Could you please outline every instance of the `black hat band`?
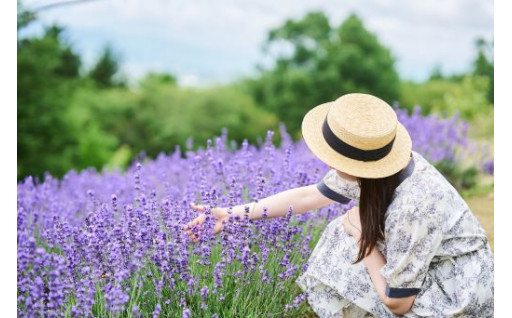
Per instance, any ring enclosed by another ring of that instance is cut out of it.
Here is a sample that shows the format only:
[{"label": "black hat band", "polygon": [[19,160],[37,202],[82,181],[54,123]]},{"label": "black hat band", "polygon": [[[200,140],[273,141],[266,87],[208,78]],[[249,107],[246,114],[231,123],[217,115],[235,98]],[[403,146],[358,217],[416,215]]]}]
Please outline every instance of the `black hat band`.
[{"label": "black hat band", "polygon": [[383,158],[390,153],[396,136],[387,144],[381,148],[370,150],[363,150],[352,146],[344,142],[335,135],[330,128],[327,122],[327,117],[323,121],[322,131],[324,138],[331,148],[340,154],[351,159],[362,161],[374,161],[379,160]]}]

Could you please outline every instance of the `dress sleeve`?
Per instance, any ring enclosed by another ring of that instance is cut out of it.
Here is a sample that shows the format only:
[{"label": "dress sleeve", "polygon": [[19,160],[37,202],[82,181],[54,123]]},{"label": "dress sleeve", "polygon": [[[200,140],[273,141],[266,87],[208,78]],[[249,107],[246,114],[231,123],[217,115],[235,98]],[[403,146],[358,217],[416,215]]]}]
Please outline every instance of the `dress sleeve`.
[{"label": "dress sleeve", "polygon": [[418,294],[425,278],[431,261],[436,254],[443,238],[442,225],[442,215],[447,206],[444,202],[425,197],[416,197],[392,203],[388,210],[388,216],[385,222],[386,264],[380,270],[381,275],[387,280],[386,295],[393,298],[400,298]]},{"label": "dress sleeve", "polygon": [[360,189],[358,183],[353,181],[349,181],[343,178],[338,175],[335,169],[330,169],[325,175],[320,182],[317,183],[317,187],[320,192],[327,197],[333,200],[343,204],[347,203],[351,200],[355,200],[359,198]]}]

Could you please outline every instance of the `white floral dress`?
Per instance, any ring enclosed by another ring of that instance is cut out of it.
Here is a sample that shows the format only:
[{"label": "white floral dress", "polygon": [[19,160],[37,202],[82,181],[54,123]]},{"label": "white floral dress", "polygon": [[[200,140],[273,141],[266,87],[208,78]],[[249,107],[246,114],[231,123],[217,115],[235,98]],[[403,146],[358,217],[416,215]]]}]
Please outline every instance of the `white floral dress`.
[{"label": "white floral dress", "polygon": [[[494,317],[494,258],[484,229],[459,194],[439,172],[418,153],[413,152],[411,162],[401,173],[401,179],[385,217],[385,240],[378,242],[377,247],[388,263],[379,270],[387,282],[386,295],[390,297],[405,297],[416,294],[412,309],[402,317]],[[308,302],[319,317],[396,317],[380,300],[364,263],[350,264],[356,259],[358,248],[355,239],[346,233],[340,223],[341,216],[331,221],[322,234],[307,263],[307,270],[295,281],[308,295]],[[357,183],[344,180],[332,168],[316,186],[325,196],[345,204],[351,199],[358,199],[360,190]]]}]

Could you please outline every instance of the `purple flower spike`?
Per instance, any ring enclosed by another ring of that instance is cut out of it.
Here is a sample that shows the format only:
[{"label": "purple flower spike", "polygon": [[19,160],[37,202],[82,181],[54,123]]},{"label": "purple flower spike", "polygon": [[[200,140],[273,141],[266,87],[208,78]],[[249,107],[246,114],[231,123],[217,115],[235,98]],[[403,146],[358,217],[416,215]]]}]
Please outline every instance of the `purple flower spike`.
[{"label": "purple flower spike", "polygon": [[[312,154],[304,141],[294,142],[280,124],[281,145],[278,149],[273,143],[274,131],[269,131],[252,146],[245,138],[238,149],[232,147],[237,142],[229,142],[224,129],[221,138],[209,138],[206,146],[192,152],[192,138],[187,141],[187,151],[181,153],[179,147],[171,154],[161,153],[154,160],[141,155],[124,171],[95,170],[71,171],[60,180],[47,175],[42,182],[31,177],[17,183],[17,310],[20,317],[58,316],[89,317],[107,312],[115,317],[131,313],[133,317],[158,317],[182,312],[182,317],[199,316],[223,316],[212,312],[234,301],[240,301],[249,286],[263,289],[274,285],[291,286],[298,273],[307,269],[307,260],[325,225],[354,205],[353,201],[346,205],[338,204],[301,214],[294,214],[295,207],[291,203],[284,218],[268,218],[274,211],[260,205],[261,199],[285,190],[317,183],[328,170],[327,166]],[[401,109],[396,110],[399,120],[410,131],[414,149],[435,162],[446,160],[454,163],[461,158],[460,149],[476,148],[467,142],[467,124],[456,117],[422,116],[419,107],[409,115]],[[231,208],[237,205],[251,206],[250,200],[258,201],[258,209],[263,209],[263,219],[249,219],[248,214],[233,215]],[[201,213],[204,217],[203,222],[191,228],[201,237],[195,244],[181,226],[197,218]],[[216,223],[215,207],[225,207],[228,213],[221,232],[216,235],[213,230]],[[300,294],[285,309],[294,311],[304,300],[306,295]],[[493,159],[481,167],[488,173],[494,173]],[[204,212],[192,211],[190,202],[205,206]],[[291,292],[284,290],[282,296],[288,298]],[[247,310],[258,304],[248,302]],[[241,312],[240,316],[250,316],[250,312]]]}]

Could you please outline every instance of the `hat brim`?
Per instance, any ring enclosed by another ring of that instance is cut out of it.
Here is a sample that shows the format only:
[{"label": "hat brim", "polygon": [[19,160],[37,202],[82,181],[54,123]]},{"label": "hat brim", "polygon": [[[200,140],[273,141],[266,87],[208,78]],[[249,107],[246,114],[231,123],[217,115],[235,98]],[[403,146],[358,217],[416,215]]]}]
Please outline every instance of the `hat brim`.
[{"label": "hat brim", "polygon": [[348,158],[340,154],[331,148],[325,140],[323,136],[322,129],[323,122],[331,106],[332,102],[328,102],[317,106],[313,108],[304,116],[301,129],[303,137],[309,149],[322,161],[334,168],[353,176],[365,178],[383,178],[394,174],[401,170],[409,163],[412,147],[412,142],[410,136],[404,126],[398,122],[396,136],[391,150],[389,154],[380,160],[364,162]]}]

